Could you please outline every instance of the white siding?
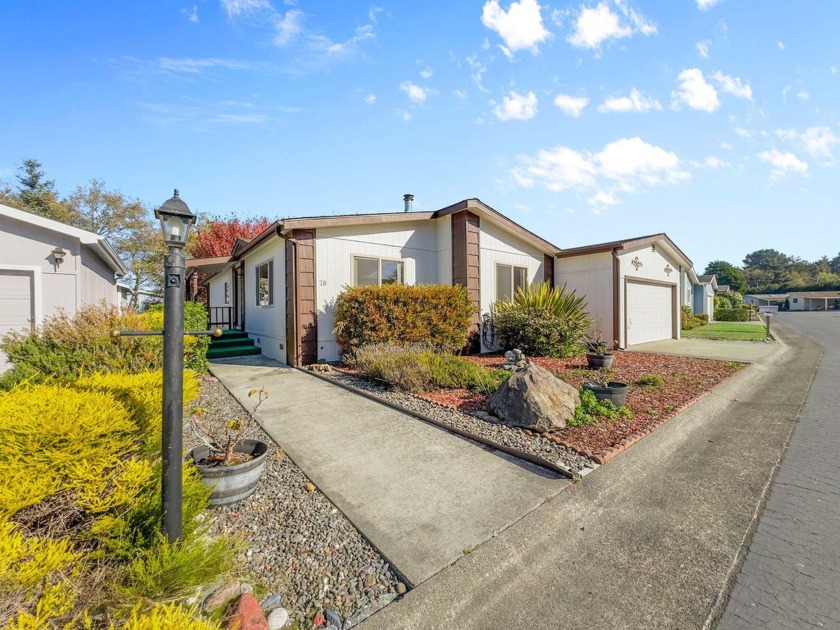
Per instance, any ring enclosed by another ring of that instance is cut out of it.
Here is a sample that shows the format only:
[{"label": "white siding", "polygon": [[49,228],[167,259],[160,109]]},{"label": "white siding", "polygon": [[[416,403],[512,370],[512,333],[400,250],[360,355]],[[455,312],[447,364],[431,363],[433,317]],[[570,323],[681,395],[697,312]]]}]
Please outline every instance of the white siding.
[{"label": "white siding", "polygon": [[[231,269],[226,269],[212,277],[207,283],[208,293],[208,305],[211,307],[232,307],[234,299],[233,290],[233,274]],[[224,297],[224,285],[227,281],[229,288],[229,302],[226,303]]]},{"label": "white siding", "polygon": [[[664,254],[658,246],[655,252],[651,245],[647,245],[624,251],[619,254],[620,288],[619,304],[620,314],[619,318],[620,328],[619,344],[623,349],[627,344],[626,331],[627,319],[625,309],[625,298],[624,291],[627,278],[643,279],[666,283],[677,287],[678,297],[672,305],[672,316],[675,322],[679,322],[679,293],[681,266],[681,262]],[[679,326],[676,325],[676,338],[679,338]],[[633,265],[634,259],[641,265]],[[666,267],[671,269],[670,273],[666,272]]]},{"label": "white siding", "polygon": [[555,261],[555,286],[561,286],[565,283],[568,290],[574,290],[576,294],[586,296],[587,309],[591,317],[600,323],[602,331],[602,339],[607,343],[618,339],[618,333],[613,330],[613,259],[611,251],[568,258],[560,258]]},{"label": "white siding", "polygon": [[437,232],[438,254],[438,277],[437,282],[441,284],[452,285],[452,227],[451,216],[446,216],[442,218],[434,220]]},{"label": "white siding", "polygon": [[[384,224],[317,228],[316,233],[316,285],[318,312],[318,358],[332,361],[340,359],[340,352],[333,333],[334,323],[333,314],[335,300],[344,287],[353,284],[353,256],[366,256],[404,261],[404,282],[409,285],[442,283],[441,276],[447,274],[451,282],[451,261],[439,275],[439,263],[445,256],[447,248],[451,251],[451,236],[447,237],[449,231],[430,221],[419,221],[392,225]],[[446,242],[440,242],[439,238],[447,238]]]},{"label": "white siding", "polygon": [[[247,254],[245,258],[244,289],[245,311],[245,329],[265,356],[285,363],[287,346],[285,322],[285,241],[279,238],[272,238],[267,243]],[[269,306],[256,306],[256,278],[255,271],[257,266],[269,260],[273,260],[273,304]]]}]

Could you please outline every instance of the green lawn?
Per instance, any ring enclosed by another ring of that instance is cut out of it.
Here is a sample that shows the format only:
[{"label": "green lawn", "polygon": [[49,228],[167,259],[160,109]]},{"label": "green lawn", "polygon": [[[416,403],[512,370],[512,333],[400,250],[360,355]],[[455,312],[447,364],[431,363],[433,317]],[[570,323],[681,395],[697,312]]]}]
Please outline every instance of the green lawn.
[{"label": "green lawn", "polygon": [[712,322],[691,330],[686,330],[682,331],[682,337],[689,338],[712,339],[743,340],[764,340],[766,331],[765,326],[759,323],[729,322]]}]

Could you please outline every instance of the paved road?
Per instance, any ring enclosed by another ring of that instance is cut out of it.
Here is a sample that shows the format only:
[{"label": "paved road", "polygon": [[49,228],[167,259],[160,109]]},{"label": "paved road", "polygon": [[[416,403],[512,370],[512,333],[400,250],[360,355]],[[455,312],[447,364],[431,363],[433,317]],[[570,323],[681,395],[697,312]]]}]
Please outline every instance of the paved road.
[{"label": "paved road", "polygon": [[424,583],[361,625],[360,630],[440,629],[479,630],[552,629],[700,629],[707,625],[711,611],[729,582],[743,551],[744,536],[754,524],[758,507],[803,406],[820,354],[820,348],[808,339],[781,331],[778,349],[614,459]]},{"label": "paved road", "polygon": [[776,320],[819,343],[825,350],[799,422],[794,431],[788,451],[775,480],[743,566],[737,577],[717,630],[840,628],[840,456],[840,417],[837,394],[840,387],[840,312],[783,313]]}]

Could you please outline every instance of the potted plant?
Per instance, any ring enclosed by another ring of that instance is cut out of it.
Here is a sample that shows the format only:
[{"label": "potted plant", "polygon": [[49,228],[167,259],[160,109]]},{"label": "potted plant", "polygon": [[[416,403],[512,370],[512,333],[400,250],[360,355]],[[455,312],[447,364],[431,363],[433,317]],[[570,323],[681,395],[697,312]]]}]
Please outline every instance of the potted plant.
[{"label": "potted plant", "polygon": [[587,338],[587,352],[586,354],[588,367],[591,369],[611,368],[614,357],[614,353],[613,349],[608,347],[606,342],[602,341],[602,328],[599,320],[594,320],[592,327],[592,335]]},{"label": "potted plant", "polygon": [[590,381],[583,384],[583,388],[593,393],[598,400],[608,400],[617,407],[621,407],[625,405],[629,387],[627,383],[612,381],[607,382],[599,378],[595,378]]},{"label": "potted plant", "polygon": [[[191,450],[187,455],[188,460],[193,462],[206,486],[213,488],[209,501],[211,505],[218,506],[230,505],[246,498],[255,492],[266,461],[268,445],[262,441],[242,438],[243,422],[238,419],[231,419],[221,430],[210,430],[202,425],[203,410],[199,408],[193,411],[192,424],[194,431],[204,444]],[[248,395],[258,397],[253,409],[253,413],[268,396],[267,391],[263,388],[259,390],[251,390]]]}]

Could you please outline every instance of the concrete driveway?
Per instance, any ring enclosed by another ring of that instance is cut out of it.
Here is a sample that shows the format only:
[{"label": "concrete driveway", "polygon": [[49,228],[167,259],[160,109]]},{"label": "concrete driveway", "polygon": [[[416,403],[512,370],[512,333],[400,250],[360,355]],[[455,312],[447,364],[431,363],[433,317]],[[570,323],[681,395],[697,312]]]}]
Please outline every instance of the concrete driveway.
[{"label": "concrete driveway", "polygon": [[751,363],[757,363],[766,361],[774,354],[782,350],[784,342],[779,340],[766,342],[756,341],[740,341],[697,339],[682,338],[678,340],[673,339],[646,343],[627,347],[628,351],[658,354],[674,355],[710,359]]},{"label": "concrete driveway", "polygon": [[246,394],[253,388],[265,387],[270,395],[254,415],[261,425],[313,482],[381,552],[410,585],[418,585],[514,523],[570,485],[569,481],[532,465],[454,435],[317,378],[260,356],[214,361],[209,369],[248,409],[254,405]]}]

